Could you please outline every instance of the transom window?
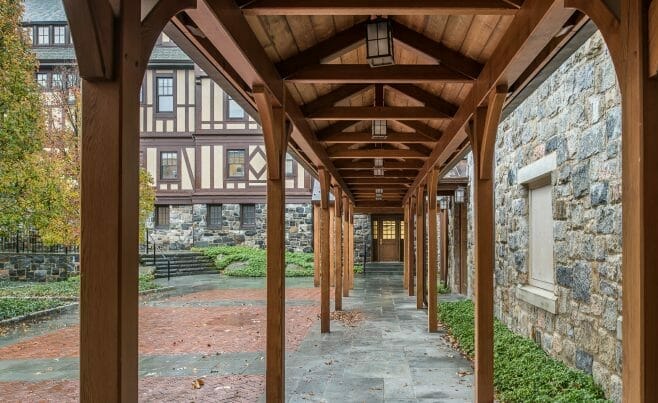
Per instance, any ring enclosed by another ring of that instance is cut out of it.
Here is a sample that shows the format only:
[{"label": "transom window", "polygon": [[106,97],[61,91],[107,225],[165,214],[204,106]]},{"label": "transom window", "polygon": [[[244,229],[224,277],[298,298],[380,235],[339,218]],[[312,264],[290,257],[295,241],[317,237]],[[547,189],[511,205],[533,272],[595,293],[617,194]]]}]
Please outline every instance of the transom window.
[{"label": "transom window", "polygon": [[37,30],[38,35],[37,36],[37,43],[41,45],[45,45],[50,44],[50,27],[48,26],[39,26]]},{"label": "transom window", "polygon": [[246,116],[245,112],[243,109],[234,99],[227,95],[227,118],[229,119],[244,120]]},{"label": "transom window", "polygon": [[173,77],[157,77],[157,112],[166,113],[173,112]]},{"label": "transom window", "polygon": [[66,43],[66,27],[64,26],[54,26],[53,29],[53,43],[57,45],[62,45]]},{"label": "transom window", "polygon": [[245,150],[227,150],[228,172],[228,177],[235,178],[240,178],[245,176]]},{"label": "transom window", "polygon": [[292,177],[294,174],[294,161],[291,155],[290,154],[286,154],[285,167],[285,173],[287,177]]},{"label": "transom window", "polygon": [[241,204],[241,227],[254,227],[256,223],[255,214],[255,204]]},{"label": "transom window", "polygon": [[155,224],[156,228],[167,228],[170,223],[170,215],[169,206],[155,206]]},{"label": "transom window", "polygon": [[222,213],[222,205],[212,204],[207,205],[207,227],[220,228],[222,225],[223,220]]},{"label": "transom window", "polygon": [[178,179],[178,152],[160,152],[160,179],[165,180],[174,180]]}]

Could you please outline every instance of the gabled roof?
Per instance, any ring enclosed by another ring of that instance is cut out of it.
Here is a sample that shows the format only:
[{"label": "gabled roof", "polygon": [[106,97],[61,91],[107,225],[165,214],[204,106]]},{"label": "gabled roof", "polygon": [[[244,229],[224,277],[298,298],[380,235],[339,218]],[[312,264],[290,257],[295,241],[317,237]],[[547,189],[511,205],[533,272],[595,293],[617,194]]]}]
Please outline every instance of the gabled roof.
[{"label": "gabled roof", "polygon": [[[40,63],[43,65],[71,64],[76,62],[75,52],[73,46],[62,47],[51,46],[53,47],[35,47],[32,49]],[[153,51],[148,65],[159,65],[166,66],[176,64],[192,65],[192,61],[180,48],[173,46],[156,46]]]},{"label": "gabled roof", "polygon": [[23,23],[52,23],[57,22],[66,23],[67,21],[66,15],[61,0],[24,0],[24,4],[25,8],[23,16]]}]

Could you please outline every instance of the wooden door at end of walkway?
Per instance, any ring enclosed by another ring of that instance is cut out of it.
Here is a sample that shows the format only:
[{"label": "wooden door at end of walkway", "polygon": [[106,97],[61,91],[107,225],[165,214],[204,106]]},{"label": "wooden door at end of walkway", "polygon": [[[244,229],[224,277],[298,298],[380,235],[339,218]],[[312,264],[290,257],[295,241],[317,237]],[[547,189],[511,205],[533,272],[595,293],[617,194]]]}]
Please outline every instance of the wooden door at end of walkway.
[{"label": "wooden door at end of walkway", "polygon": [[398,262],[402,260],[401,247],[403,236],[403,224],[402,217],[397,215],[377,216],[372,215],[372,235],[373,243],[372,247],[373,253],[373,261],[380,262]]}]

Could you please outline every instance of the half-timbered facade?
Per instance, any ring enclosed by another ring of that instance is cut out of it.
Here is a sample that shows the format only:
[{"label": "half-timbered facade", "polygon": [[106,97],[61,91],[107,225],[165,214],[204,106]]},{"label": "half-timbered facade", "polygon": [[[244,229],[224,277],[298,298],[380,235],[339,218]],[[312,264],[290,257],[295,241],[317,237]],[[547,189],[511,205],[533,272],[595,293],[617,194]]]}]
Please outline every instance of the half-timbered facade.
[{"label": "half-timbered facade", "polygon": [[[154,215],[149,222],[149,241],[170,249],[183,249],[214,244],[243,244],[262,247],[266,245],[263,231],[266,189],[266,155],[260,125],[243,109],[243,101],[234,99],[185,54],[170,37],[163,33],[158,38],[152,52],[139,93],[140,163],[151,175],[156,189],[156,203]],[[68,123],[57,95],[79,84],[74,48],[61,0],[27,0],[25,4],[24,31],[39,61],[36,78],[44,92],[44,100],[48,104],[46,121],[57,128]],[[309,249],[312,237],[312,210],[310,206],[311,176],[292,156],[288,154],[285,165],[288,241],[289,249],[300,250]]]}]

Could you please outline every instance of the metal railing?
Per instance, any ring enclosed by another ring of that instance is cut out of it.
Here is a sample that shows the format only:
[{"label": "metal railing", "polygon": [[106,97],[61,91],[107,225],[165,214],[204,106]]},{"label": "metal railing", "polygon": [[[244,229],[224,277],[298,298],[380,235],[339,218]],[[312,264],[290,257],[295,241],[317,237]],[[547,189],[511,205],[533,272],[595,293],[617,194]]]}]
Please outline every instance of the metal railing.
[{"label": "metal railing", "polygon": [[55,245],[44,244],[41,238],[37,231],[31,230],[26,232],[17,232],[13,235],[0,237],[0,252],[17,253],[52,253],[75,254],[79,253],[79,246]]},{"label": "metal railing", "polygon": [[[158,251],[158,247],[156,241],[151,236],[147,229],[146,244],[146,254],[149,254],[149,240],[150,238],[150,243],[152,250],[153,266],[157,269]],[[171,260],[167,258],[162,248],[159,253],[161,257],[159,258],[167,263],[167,280],[170,281],[171,273]]]}]

